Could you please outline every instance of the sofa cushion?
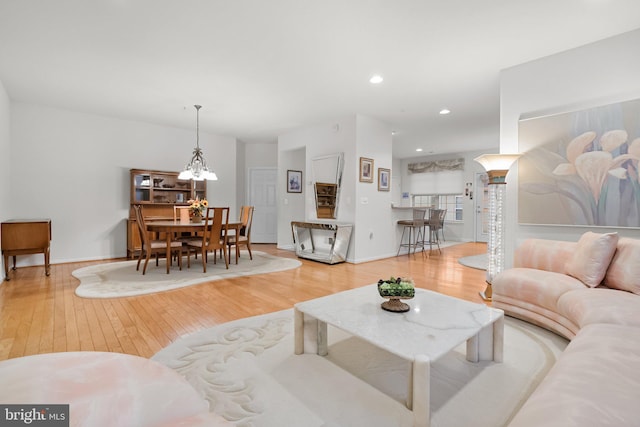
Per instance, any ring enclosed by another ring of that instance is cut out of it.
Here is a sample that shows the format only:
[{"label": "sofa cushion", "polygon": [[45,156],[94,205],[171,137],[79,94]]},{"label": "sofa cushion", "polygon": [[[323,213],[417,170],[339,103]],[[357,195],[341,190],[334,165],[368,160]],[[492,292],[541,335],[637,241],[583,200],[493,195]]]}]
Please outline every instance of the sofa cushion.
[{"label": "sofa cushion", "polygon": [[508,427],[600,427],[604,426],[629,427],[638,425],[638,393],[640,383],[640,328],[607,324],[585,326],[568,346],[554,366],[513,419]]},{"label": "sofa cushion", "polygon": [[493,295],[497,294],[508,297],[545,308],[555,312],[557,311],[557,302],[561,295],[571,290],[582,289],[586,289],[585,285],[579,280],[575,278],[564,274],[528,268],[512,268],[503,271],[495,277],[492,283]]},{"label": "sofa cushion", "polygon": [[615,324],[640,327],[640,296],[624,291],[605,288],[586,289],[569,291],[562,295],[558,301],[558,312],[572,321],[582,328],[588,325],[600,323]]},{"label": "sofa cushion", "polygon": [[588,286],[593,287],[598,286],[604,278],[615,251],[618,240],[618,233],[612,233],[600,234],[591,232],[586,232],[581,237],[577,243],[576,249],[573,255],[568,261],[566,265],[566,273],[580,280]]},{"label": "sofa cushion", "polygon": [[530,238],[521,243],[516,249],[514,255],[514,267],[531,268],[542,270],[551,271],[565,274],[567,262],[571,259],[576,248],[578,242],[570,242]]},{"label": "sofa cushion", "polygon": [[604,282],[608,287],[621,290],[629,291],[640,295],[640,240],[628,238],[620,238],[617,245],[617,249],[615,253],[605,276]]}]

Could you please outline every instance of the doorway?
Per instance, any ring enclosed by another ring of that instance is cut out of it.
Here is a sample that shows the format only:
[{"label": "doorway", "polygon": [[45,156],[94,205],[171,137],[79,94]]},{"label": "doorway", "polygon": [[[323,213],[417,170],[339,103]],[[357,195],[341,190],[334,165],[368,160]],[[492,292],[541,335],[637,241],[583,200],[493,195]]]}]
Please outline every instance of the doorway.
[{"label": "doorway", "polygon": [[248,204],[254,207],[254,211],[251,232],[251,239],[252,243],[277,243],[277,207],[276,203],[277,173],[277,168],[249,168],[248,191]]},{"label": "doorway", "polygon": [[489,207],[488,203],[489,199],[488,190],[488,178],[486,173],[475,173],[475,179],[474,188],[475,186],[474,197],[475,222],[474,226],[475,232],[475,241],[487,243],[489,238]]}]

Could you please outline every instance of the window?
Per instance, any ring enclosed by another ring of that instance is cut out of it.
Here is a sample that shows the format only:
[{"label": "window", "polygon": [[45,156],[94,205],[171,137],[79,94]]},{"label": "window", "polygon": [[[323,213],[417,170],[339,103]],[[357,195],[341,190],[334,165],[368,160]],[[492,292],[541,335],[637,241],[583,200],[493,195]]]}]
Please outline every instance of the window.
[{"label": "window", "polygon": [[445,221],[463,221],[463,195],[456,194],[434,195],[417,194],[413,196],[413,207],[430,207],[440,209],[447,209]]}]

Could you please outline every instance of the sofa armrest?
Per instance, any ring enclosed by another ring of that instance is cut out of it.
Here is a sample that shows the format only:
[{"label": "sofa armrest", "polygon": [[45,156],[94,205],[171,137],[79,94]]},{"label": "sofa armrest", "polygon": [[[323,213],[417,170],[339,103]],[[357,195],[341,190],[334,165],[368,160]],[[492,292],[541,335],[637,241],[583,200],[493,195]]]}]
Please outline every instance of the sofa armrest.
[{"label": "sofa armrest", "polygon": [[514,254],[514,267],[530,268],[566,274],[565,265],[567,261],[571,258],[576,249],[576,242],[571,242],[541,239],[527,239],[517,248]]}]

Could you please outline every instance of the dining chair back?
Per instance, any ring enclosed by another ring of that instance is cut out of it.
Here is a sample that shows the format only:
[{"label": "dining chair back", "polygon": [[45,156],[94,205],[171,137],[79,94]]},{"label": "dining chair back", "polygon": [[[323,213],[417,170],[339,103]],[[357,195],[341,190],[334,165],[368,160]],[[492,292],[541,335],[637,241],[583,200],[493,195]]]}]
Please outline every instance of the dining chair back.
[{"label": "dining chair back", "polygon": [[[214,252],[214,263],[216,263],[217,250],[221,250],[225,263],[226,268],[228,269],[229,262],[227,254],[228,225],[229,221],[229,207],[207,207],[204,218],[204,232],[201,240],[195,240],[187,242],[188,248],[199,248],[202,256],[203,270],[206,274],[206,266],[208,259],[208,252]],[[190,256],[189,250],[187,255]]]},{"label": "dining chair back", "polygon": [[[152,240],[149,236],[144,218],[142,205],[134,205],[133,208],[139,232],[141,244],[141,248],[136,269],[138,272],[143,256],[145,259],[142,275],[146,274],[146,269],[151,255],[155,255],[156,261],[156,265],[158,265],[159,256],[166,253],[167,245],[166,241],[156,240]],[[182,258],[180,255],[182,248],[182,242],[171,241],[171,246],[172,252],[177,252],[180,269],[182,269]],[[166,263],[172,262],[167,258]]]},{"label": "dining chair back", "polygon": [[240,246],[246,246],[249,253],[250,258],[252,261],[251,242],[251,234],[252,222],[254,210],[254,206],[242,206],[240,217],[240,221],[242,224],[241,228],[235,234],[228,237],[228,241],[229,255],[231,252],[231,247],[235,245],[235,259],[237,265],[238,259],[240,255]]},{"label": "dining chair back", "polygon": [[182,221],[189,220],[189,206],[174,206],[173,209],[173,220],[176,221]]}]

